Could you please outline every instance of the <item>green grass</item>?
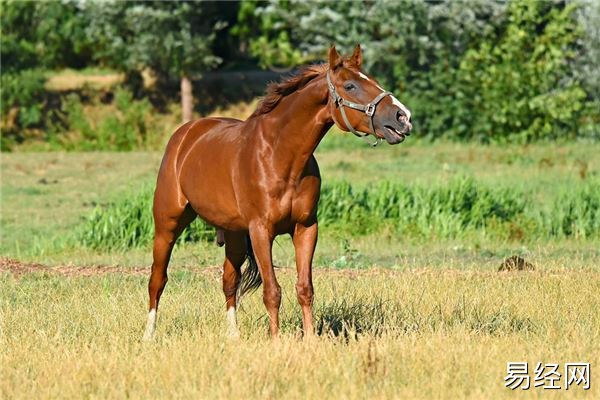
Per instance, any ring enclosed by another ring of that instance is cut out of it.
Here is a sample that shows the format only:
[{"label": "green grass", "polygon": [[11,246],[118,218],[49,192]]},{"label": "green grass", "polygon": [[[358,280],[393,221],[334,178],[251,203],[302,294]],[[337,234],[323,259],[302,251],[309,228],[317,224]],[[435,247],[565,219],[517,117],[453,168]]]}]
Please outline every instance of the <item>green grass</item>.
[{"label": "green grass", "polygon": [[63,242],[84,217],[98,205],[106,201],[108,194],[125,190],[129,187],[135,187],[140,181],[148,181],[155,172],[160,161],[160,155],[156,153],[13,153],[2,153],[1,158],[1,169],[0,230],[2,237],[0,244],[0,254],[18,258],[35,256],[39,258],[53,249],[55,242]]},{"label": "green grass", "polygon": [[[479,184],[471,178],[457,177],[444,186],[416,186],[385,181],[372,184],[358,190],[346,181],[335,181],[323,185],[318,214],[321,230],[326,233],[331,229],[352,236],[358,236],[388,228],[402,236],[427,239],[440,238],[463,239],[476,236],[518,240],[528,243],[551,238],[567,238],[572,237],[590,240],[600,237],[600,179],[583,184],[576,189],[561,193],[550,201],[552,205],[547,209],[531,200],[532,194],[509,188],[494,188]],[[152,242],[154,231],[152,212],[154,185],[147,185],[141,190],[124,195],[105,206],[96,208],[78,229],[73,239],[73,245],[101,249],[126,249],[147,245]],[[200,220],[196,221],[181,234],[180,241],[213,241],[215,237],[214,229]]]},{"label": "green grass", "polygon": [[[329,265],[367,265],[371,261],[383,266],[418,265],[420,260],[428,264],[448,260],[453,264],[479,265],[499,262],[500,257],[516,253],[540,259],[547,257],[583,267],[600,264],[597,247],[592,239],[585,240],[582,235],[552,233],[552,229],[562,229],[562,224],[540,224],[539,214],[555,216],[554,221],[568,221],[591,212],[597,198],[600,147],[596,145],[531,145],[526,147],[466,145],[418,142],[370,149],[353,137],[332,132],[325,139],[325,146],[317,152],[324,183],[324,202],[331,193],[331,188],[344,189],[343,180],[352,182],[352,197],[347,191],[342,195],[345,207],[321,207],[323,227],[317,252],[317,262]],[[105,251],[67,245],[96,208],[103,210],[115,199],[125,198],[153,185],[161,157],[160,153],[2,153],[2,171],[0,231],[0,255],[50,263],[89,263],[146,265],[150,263],[150,250],[147,244],[138,249]],[[511,204],[510,222],[502,222],[502,218],[485,218],[485,231],[475,222],[477,229],[462,231],[470,205],[457,213],[451,206],[439,210],[437,220],[422,214],[440,204],[452,205],[442,198],[461,189],[457,182],[477,182],[473,188],[487,207],[497,204]],[[222,251],[211,243],[185,245],[176,250],[174,263],[188,264],[221,263]],[[351,236],[333,222],[340,212],[352,220],[352,226],[365,234]],[[275,248],[276,256],[284,259],[278,263],[291,262],[293,254],[286,238],[280,238]],[[343,140],[356,147],[340,150],[326,143]],[[391,224],[382,203],[394,210],[393,219],[402,223]],[[416,195],[429,202],[426,208],[419,202],[409,202]],[[151,221],[146,218],[140,221],[147,233],[151,228]],[[525,220],[518,212],[524,203],[526,207]],[[583,222],[597,224],[599,220],[586,217]],[[576,204],[588,204],[589,210],[582,208],[577,212]],[[592,191],[587,201],[578,194]]]},{"label": "green grass", "polygon": [[[83,224],[77,227],[71,245],[80,246],[106,250],[115,249],[125,250],[134,247],[145,246],[152,242],[154,235],[154,222],[152,211],[154,185],[145,185],[143,189],[119,197],[114,201],[103,207],[98,207],[92,211]],[[214,241],[216,236],[215,229],[198,218],[179,237],[180,242]]]}]

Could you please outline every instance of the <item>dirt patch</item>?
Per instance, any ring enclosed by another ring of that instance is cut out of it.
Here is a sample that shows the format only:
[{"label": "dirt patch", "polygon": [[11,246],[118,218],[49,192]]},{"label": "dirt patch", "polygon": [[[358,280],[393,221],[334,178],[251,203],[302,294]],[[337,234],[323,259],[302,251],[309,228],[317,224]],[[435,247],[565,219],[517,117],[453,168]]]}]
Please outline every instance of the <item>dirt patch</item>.
[{"label": "dirt patch", "polygon": [[53,76],[48,79],[45,86],[47,90],[62,91],[75,90],[80,89],[87,85],[93,88],[98,89],[109,88],[124,81],[124,74],[109,74],[87,75],[80,74],[75,72],[66,71],[64,72]]},{"label": "dirt patch", "polygon": [[40,264],[32,263],[22,263],[17,260],[6,258],[0,258],[0,272],[11,272],[17,275],[19,275],[32,272],[48,270],[48,267]]},{"label": "dirt patch", "polygon": [[145,276],[149,275],[150,267],[132,267],[110,266],[104,266],[100,265],[94,266],[77,266],[71,265],[51,267],[37,263],[28,263],[13,259],[7,258],[0,258],[0,272],[9,272],[19,276],[28,273],[34,273],[38,272],[56,274],[71,276],[94,276],[113,273],[132,275],[141,275]]},{"label": "dirt patch", "polygon": [[521,257],[517,256],[512,256],[506,259],[505,259],[503,263],[499,267],[498,271],[514,271],[516,270],[521,271],[525,270],[526,271],[532,271],[536,268],[530,263],[526,261]]},{"label": "dirt patch", "polygon": [[[29,273],[46,273],[77,277],[91,277],[109,274],[117,274],[150,277],[150,266],[136,267],[112,266],[101,265],[79,266],[71,265],[49,266],[37,263],[30,263],[4,257],[0,257],[0,273],[7,272],[19,276]],[[186,271],[218,278],[220,279],[222,272],[222,267],[216,265],[201,268],[189,267],[181,267],[169,268],[169,272]]]},{"label": "dirt patch", "polygon": [[[0,273],[8,272],[13,274],[19,276],[29,273],[43,273],[56,274],[66,276],[88,276],[90,277],[109,274],[119,274],[150,277],[150,267],[132,267],[99,265],[79,266],[71,265],[49,266],[43,264],[32,262],[24,262],[14,259],[4,257],[0,257]],[[338,270],[332,269],[319,269],[318,273],[342,276],[352,279],[364,278],[365,276],[388,275],[393,275],[399,273],[397,271],[379,268],[373,268],[371,269],[342,269]],[[217,265],[199,268],[190,266],[169,267],[169,272],[186,271],[209,276],[220,279],[222,272],[222,266]],[[295,268],[291,267],[276,267],[276,275],[296,274]]]},{"label": "dirt patch", "polygon": [[[25,262],[0,256],[0,273],[7,272],[19,276],[29,273],[46,273],[77,277],[91,277],[109,274],[117,274],[150,277],[150,266],[135,267],[96,265],[82,266],[69,265],[51,266],[33,262]],[[401,271],[385,268],[351,269],[318,268],[315,273],[321,275],[339,276],[351,279],[362,279],[368,276],[397,276]],[[170,272],[184,271],[207,276],[216,279],[220,279],[222,274],[222,266],[217,265],[203,267],[185,266],[169,267]],[[419,275],[435,274],[452,275],[456,274],[465,275],[488,275],[489,271],[438,270],[420,269],[403,271]],[[510,257],[501,264],[500,271],[523,270],[535,271],[533,265],[519,257]],[[294,267],[276,267],[276,275],[295,275],[296,271]]]}]

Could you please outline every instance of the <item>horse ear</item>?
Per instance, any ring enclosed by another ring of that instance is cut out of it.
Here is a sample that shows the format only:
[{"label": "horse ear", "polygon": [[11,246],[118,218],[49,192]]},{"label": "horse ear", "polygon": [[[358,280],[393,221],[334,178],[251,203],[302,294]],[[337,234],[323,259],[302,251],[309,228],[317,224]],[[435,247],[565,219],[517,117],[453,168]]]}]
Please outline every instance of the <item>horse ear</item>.
[{"label": "horse ear", "polygon": [[333,70],[342,64],[343,60],[343,59],[337,51],[334,44],[330,47],[329,54],[329,66],[331,70]]},{"label": "horse ear", "polygon": [[360,44],[356,44],[354,51],[350,59],[352,63],[356,65],[359,69],[361,67],[362,63],[362,52]]}]

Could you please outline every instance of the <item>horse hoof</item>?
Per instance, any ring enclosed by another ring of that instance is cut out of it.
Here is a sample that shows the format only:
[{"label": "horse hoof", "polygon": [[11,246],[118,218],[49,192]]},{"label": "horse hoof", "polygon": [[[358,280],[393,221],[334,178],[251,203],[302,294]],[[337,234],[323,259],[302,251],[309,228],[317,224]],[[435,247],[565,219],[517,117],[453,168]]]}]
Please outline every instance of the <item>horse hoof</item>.
[{"label": "horse hoof", "polygon": [[154,341],[154,336],[153,334],[149,334],[146,332],[143,336],[141,341],[146,343]]},{"label": "horse hoof", "polygon": [[238,330],[236,329],[228,329],[227,332],[226,337],[227,335],[227,339],[231,340],[236,341],[240,339],[240,334]]}]

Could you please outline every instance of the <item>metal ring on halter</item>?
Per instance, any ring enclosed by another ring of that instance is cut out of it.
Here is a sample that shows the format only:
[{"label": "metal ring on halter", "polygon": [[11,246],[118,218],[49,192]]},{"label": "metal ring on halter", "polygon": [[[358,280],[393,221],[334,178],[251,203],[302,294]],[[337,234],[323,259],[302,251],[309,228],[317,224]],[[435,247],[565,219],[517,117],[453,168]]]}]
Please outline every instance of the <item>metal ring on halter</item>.
[{"label": "metal ring on halter", "polygon": [[[363,139],[371,146],[374,147],[381,143],[382,139],[376,135],[373,121],[373,117],[376,111],[376,108],[379,102],[392,93],[390,92],[383,91],[369,103],[365,105],[351,102],[341,97],[337,92],[331,80],[328,69],[326,75],[329,91],[335,103],[339,108],[346,126],[354,135]],[[376,139],[375,142],[371,142],[367,139],[368,133],[361,135],[360,132],[355,129],[350,122],[345,112],[344,106],[363,112],[369,117],[369,124],[371,132]]]}]

